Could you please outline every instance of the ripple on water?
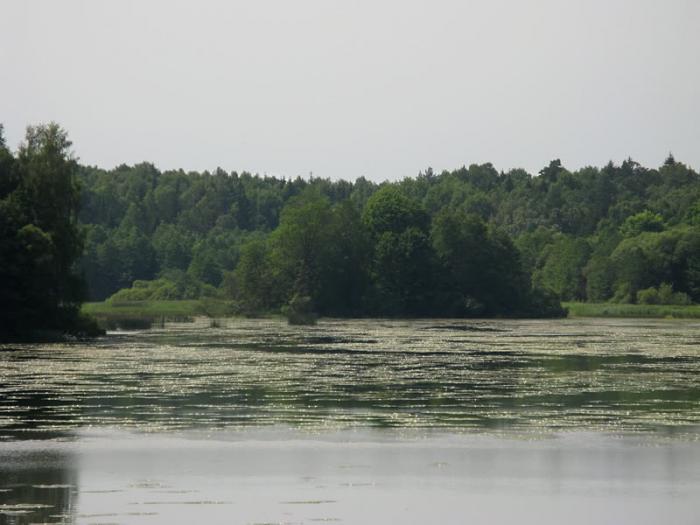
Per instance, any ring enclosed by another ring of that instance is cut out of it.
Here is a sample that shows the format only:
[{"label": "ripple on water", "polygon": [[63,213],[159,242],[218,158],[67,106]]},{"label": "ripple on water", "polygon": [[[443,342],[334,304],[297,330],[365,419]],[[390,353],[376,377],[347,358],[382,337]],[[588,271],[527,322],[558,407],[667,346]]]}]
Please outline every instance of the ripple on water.
[{"label": "ripple on water", "polygon": [[302,428],[433,428],[464,432],[504,430],[522,431],[597,430],[692,432],[700,425],[700,349],[700,324],[695,322],[570,320],[545,321],[323,320],[313,327],[291,327],[279,321],[233,319],[214,329],[203,323],[174,324],[163,329],[110,336],[93,344],[14,345],[11,351],[0,352],[0,439],[67,436],[76,427],[113,427],[150,432],[283,425]]}]

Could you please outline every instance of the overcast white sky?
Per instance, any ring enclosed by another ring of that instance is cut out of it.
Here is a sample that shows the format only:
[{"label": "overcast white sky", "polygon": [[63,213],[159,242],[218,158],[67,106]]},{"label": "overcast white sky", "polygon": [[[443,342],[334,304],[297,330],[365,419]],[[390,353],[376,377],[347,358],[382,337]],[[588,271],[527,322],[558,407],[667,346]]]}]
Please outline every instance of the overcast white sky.
[{"label": "overcast white sky", "polygon": [[700,168],[700,0],[486,0],[482,1],[224,0],[2,0],[0,7],[0,116],[8,143],[16,148],[27,124],[55,120],[67,129],[82,162],[106,167],[149,160],[162,169],[224,169],[282,176],[308,175],[352,179],[362,175],[377,181],[412,176],[430,165],[437,170],[490,161],[501,171],[520,166],[534,173],[558,156],[569,169],[632,158],[648,166],[659,166],[669,151],[689,165]]}]

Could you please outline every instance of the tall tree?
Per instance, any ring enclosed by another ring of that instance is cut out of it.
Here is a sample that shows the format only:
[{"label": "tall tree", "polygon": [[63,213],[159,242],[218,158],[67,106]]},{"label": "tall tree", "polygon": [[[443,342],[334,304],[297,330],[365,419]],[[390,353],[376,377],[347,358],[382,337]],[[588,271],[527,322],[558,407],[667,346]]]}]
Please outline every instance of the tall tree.
[{"label": "tall tree", "polygon": [[2,219],[0,249],[0,272],[6,296],[2,306],[7,312],[2,317],[2,333],[18,335],[39,329],[60,329],[69,328],[76,323],[80,304],[84,294],[83,282],[75,270],[75,262],[82,252],[83,240],[77,220],[80,195],[75,176],[77,164],[70,151],[71,144],[65,131],[54,123],[28,127],[25,140],[20,147],[12,169],[16,169],[17,182],[15,188],[0,203]]},{"label": "tall tree", "polygon": [[388,315],[420,315],[430,311],[433,279],[433,255],[428,234],[429,218],[428,214],[418,201],[406,196],[393,186],[386,186],[369,198],[363,212],[362,219],[371,235],[374,248],[372,265],[373,291],[370,301],[370,309],[376,313]]}]

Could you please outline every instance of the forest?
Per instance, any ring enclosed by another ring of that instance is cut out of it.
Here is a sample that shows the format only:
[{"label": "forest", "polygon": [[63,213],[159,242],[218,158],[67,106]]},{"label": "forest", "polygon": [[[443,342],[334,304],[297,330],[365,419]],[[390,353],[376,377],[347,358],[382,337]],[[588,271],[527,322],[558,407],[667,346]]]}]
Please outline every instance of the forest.
[{"label": "forest", "polygon": [[[69,156],[65,131],[52,126],[32,128],[15,156],[4,144],[0,153],[0,205],[2,209],[2,278],[23,304],[31,305],[58,273],[66,278],[52,291],[54,316],[69,310],[79,297],[96,301],[217,298],[229,301],[235,314],[258,315],[297,306],[323,316],[435,316],[444,317],[565,315],[559,301],[579,301],[652,304],[687,304],[700,301],[700,176],[670,154],[659,168],[646,168],[632,160],[571,171],[555,159],[534,175],[518,168],[500,172],[489,163],[436,173],[429,169],[400,181],[377,183],[360,177],[354,181],[262,176],[219,169],[213,172],[159,171],[153,164],[121,165],[109,170],[82,165]],[[37,257],[34,270],[42,279],[17,280],[5,261],[21,245],[27,258],[32,250],[52,253],[50,261]],[[54,127],[61,138],[61,161],[50,168],[40,163],[41,139],[31,134]],[[27,204],[28,200],[46,203],[45,195],[60,195],[67,200],[59,207]],[[20,214],[23,206],[33,212]]]}]

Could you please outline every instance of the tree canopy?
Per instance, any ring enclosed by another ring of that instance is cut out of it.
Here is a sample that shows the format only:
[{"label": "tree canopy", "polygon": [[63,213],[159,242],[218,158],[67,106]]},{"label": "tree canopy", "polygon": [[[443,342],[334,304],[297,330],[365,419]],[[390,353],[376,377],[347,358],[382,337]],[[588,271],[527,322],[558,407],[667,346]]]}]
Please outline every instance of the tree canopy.
[{"label": "tree canopy", "polygon": [[135,295],[213,294],[230,299],[241,312],[253,314],[279,310],[294,299],[322,315],[394,316],[555,315],[558,301],[700,301],[700,177],[697,172],[670,156],[658,169],[644,167],[632,160],[571,171],[555,159],[534,176],[521,169],[500,172],[490,164],[472,165],[436,174],[430,168],[413,177],[379,184],[360,177],[355,182],[315,178],[280,178],[218,169],[213,172],[161,171],[151,164],[121,165],[109,170],[77,164],[64,131],[54,124],[29,128],[25,141],[15,155],[0,141],[0,218],[3,291],[17,313],[41,296],[47,296],[47,312],[33,314],[35,319],[56,319],[75,309],[81,295],[79,274],[84,277],[88,298],[100,301],[139,282]]},{"label": "tree canopy", "polygon": [[[473,165],[437,174],[430,170],[398,182],[377,184],[362,178],[353,182],[314,178],[285,179],[218,170],[213,173],[160,172],[151,165],[121,166],[109,171],[82,166],[78,175],[83,187],[81,218],[87,229],[86,251],[82,261],[92,299],[103,299],[138,279],[155,279],[168,269],[179,269],[213,286],[222,287],[245,308],[271,309],[299,293],[311,297],[314,309],[336,315],[481,315],[516,315],[535,295],[563,300],[637,301],[637,291],[666,283],[695,302],[700,300],[693,276],[699,264],[691,240],[700,223],[700,178],[696,172],[674,159],[653,170],[630,160],[570,172],[556,159],[534,176],[520,169],[499,173],[491,164]],[[244,273],[271,284],[264,300],[251,298],[255,287],[244,284]],[[665,259],[650,256],[656,241]]]},{"label": "tree canopy", "polygon": [[76,263],[83,250],[83,239],[78,223],[78,211],[80,196],[76,177],[77,163],[70,153],[71,144],[65,131],[54,123],[28,127],[25,139],[15,157],[9,151],[0,135],[0,245],[0,288],[3,292],[2,304],[3,314],[0,318],[0,334],[7,338],[20,337],[39,331],[57,331],[76,330],[79,323],[79,308],[85,292],[84,284],[76,268]]}]

